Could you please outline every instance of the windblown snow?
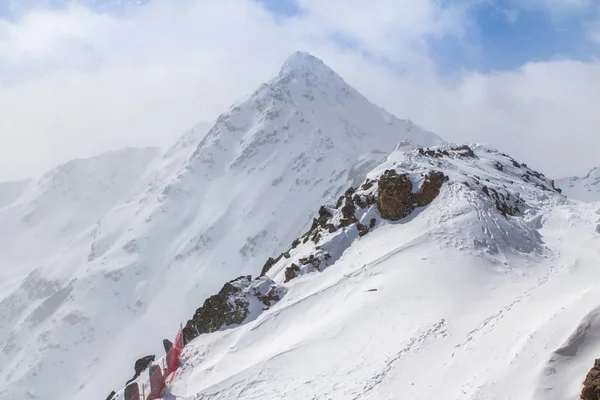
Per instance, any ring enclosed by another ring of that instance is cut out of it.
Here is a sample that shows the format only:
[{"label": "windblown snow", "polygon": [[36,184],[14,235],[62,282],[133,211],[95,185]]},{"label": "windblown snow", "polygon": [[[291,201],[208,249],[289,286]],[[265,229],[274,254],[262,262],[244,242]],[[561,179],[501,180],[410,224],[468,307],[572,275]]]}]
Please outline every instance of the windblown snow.
[{"label": "windblown snow", "polygon": [[[296,53],[288,59],[277,76],[219,117],[210,130],[197,125],[168,150],[130,149],[67,163],[36,181],[0,185],[0,274],[0,399],[103,399],[131,377],[135,360],[149,354],[163,355],[162,338],[172,338],[180,324],[189,320],[206,299],[235,277],[231,285],[248,309],[239,323],[217,327],[215,332],[199,335],[185,346],[181,367],[165,399],[472,399],[577,399],[583,378],[600,352],[598,281],[600,203],[582,203],[558,192],[553,181],[507,155],[481,145],[452,145],[408,121],[398,119],[370,102],[319,60],[305,53]],[[390,197],[400,192],[405,198],[391,200],[404,208],[397,218],[383,217],[383,181],[393,182]]]}]

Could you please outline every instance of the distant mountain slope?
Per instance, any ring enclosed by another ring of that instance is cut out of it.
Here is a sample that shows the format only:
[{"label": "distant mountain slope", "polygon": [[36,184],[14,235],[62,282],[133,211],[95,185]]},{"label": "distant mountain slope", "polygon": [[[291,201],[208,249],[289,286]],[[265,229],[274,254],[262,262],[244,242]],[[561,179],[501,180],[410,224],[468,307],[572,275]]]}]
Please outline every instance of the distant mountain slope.
[{"label": "distant mountain slope", "polygon": [[557,185],[563,189],[564,194],[571,198],[583,201],[590,202],[600,201],[600,168],[593,168],[585,177],[571,177],[557,180]]},{"label": "distant mountain slope", "polygon": [[106,153],[100,156],[83,160],[74,160],[58,167],[42,176],[37,182],[29,184],[26,190],[22,187],[17,197],[13,199],[12,203],[0,209],[0,231],[6,232],[6,239],[0,242],[0,252],[2,259],[23,262],[29,260],[38,261],[56,251],[63,251],[60,247],[68,244],[121,201],[127,200],[127,196],[134,194],[136,186],[150,164],[158,154],[158,148],[130,149]]},{"label": "distant mountain slope", "polygon": [[161,352],[161,338],[171,336],[180,322],[185,322],[194,309],[229,278],[260,272],[267,256],[284,250],[310,223],[312,210],[323,202],[333,201],[351,184],[359,181],[400,142],[405,149],[442,143],[440,138],[373,105],[319,60],[304,53],[296,53],[287,60],[279,75],[222,115],[207,134],[200,126],[190,132],[162,155],[148,154],[146,162],[129,160],[114,172],[118,183],[107,188],[105,179],[96,179],[96,172],[108,170],[101,164],[89,170],[77,164],[70,173],[51,173],[21,197],[14,207],[1,216],[3,233],[11,238],[1,261],[13,271],[1,290],[0,315],[6,315],[0,331],[6,344],[0,351],[0,381],[6,382],[0,390],[0,399],[31,398],[98,398],[123,384],[134,360],[150,351]]}]

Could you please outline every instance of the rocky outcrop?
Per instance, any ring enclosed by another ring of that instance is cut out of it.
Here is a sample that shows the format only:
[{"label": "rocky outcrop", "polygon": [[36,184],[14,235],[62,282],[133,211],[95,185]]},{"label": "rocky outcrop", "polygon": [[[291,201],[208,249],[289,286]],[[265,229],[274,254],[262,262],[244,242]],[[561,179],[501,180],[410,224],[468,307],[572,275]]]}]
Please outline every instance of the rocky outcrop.
[{"label": "rocky outcrop", "polygon": [[446,148],[435,149],[418,148],[416,152],[420,155],[434,158],[451,157],[473,158],[477,158],[477,156],[470,146],[466,145],[461,146]]},{"label": "rocky outcrop", "polygon": [[134,367],[135,373],[132,379],[130,379],[127,383],[128,385],[131,381],[132,382],[138,378],[144,370],[146,370],[155,359],[155,355],[150,355],[139,359],[135,362],[135,366]]},{"label": "rocky outcrop", "polygon": [[581,393],[581,400],[600,400],[600,359],[596,359],[592,368],[588,373],[583,383],[584,387]]},{"label": "rocky outcrop", "polygon": [[424,180],[418,192],[413,194],[413,183],[407,175],[403,174],[399,174],[393,170],[386,170],[383,175],[379,178],[378,185],[377,207],[382,218],[393,221],[396,221],[406,217],[417,207],[423,207],[429,205],[438,195],[443,184],[448,178],[441,172],[433,171],[426,175]]},{"label": "rocky outcrop", "polygon": [[495,189],[484,185],[482,188],[483,193],[492,199],[494,203],[496,208],[502,215],[506,216],[508,215],[515,216],[521,213],[521,208],[525,203],[519,196],[515,194],[511,195],[512,194],[504,189]]},{"label": "rocky outcrop", "polygon": [[226,327],[244,323],[253,312],[255,318],[262,310],[267,309],[279,301],[285,292],[284,288],[276,284],[267,277],[262,277],[252,280],[251,276],[242,276],[225,284],[218,294],[212,296],[205,300],[203,306],[197,309],[192,319],[188,321],[183,330],[183,340],[185,345],[201,334],[211,333]]},{"label": "rocky outcrop", "polygon": [[300,271],[300,270],[299,266],[293,263],[286,269],[285,274],[285,279],[284,283],[286,283],[295,278]]},{"label": "rocky outcrop", "polygon": [[167,355],[173,346],[173,343],[169,340],[168,339],[164,339],[163,342],[163,346],[165,351],[165,355],[166,353]]},{"label": "rocky outcrop", "polygon": [[113,390],[108,396],[106,399],[107,400],[113,400],[115,398],[116,394],[115,390],[114,392]]},{"label": "rocky outcrop", "polygon": [[434,171],[425,176],[424,182],[423,182],[419,191],[416,196],[416,203],[418,207],[423,207],[428,205],[435,200],[438,196],[442,187],[443,183],[447,181],[449,178],[442,173],[437,171]]},{"label": "rocky outcrop", "polygon": [[378,192],[377,207],[381,217],[388,220],[397,221],[409,215],[414,210],[414,197],[412,192],[413,186],[411,180],[405,175],[401,175],[393,170],[386,170],[383,175],[379,178],[378,185]]}]

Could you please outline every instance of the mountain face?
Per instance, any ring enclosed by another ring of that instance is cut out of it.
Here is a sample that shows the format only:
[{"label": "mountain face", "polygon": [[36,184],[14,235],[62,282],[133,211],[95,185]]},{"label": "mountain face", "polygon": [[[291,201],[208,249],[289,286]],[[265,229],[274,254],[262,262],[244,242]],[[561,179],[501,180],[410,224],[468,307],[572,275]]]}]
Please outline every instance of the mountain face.
[{"label": "mountain face", "polygon": [[589,202],[600,201],[600,168],[593,168],[585,177],[571,177],[557,180],[557,185],[562,188],[564,192],[568,197],[579,200]]},{"label": "mountain face", "polygon": [[186,322],[200,304],[226,282],[240,275],[259,274],[266,259],[287,249],[295,238],[310,226],[312,210],[337,199],[349,186],[362,182],[369,171],[384,160],[398,142],[403,150],[443,143],[440,138],[373,105],[319,60],[304,53],[296,53],[287,60],[279,75],[222,115],[208,132],[198,125],[162,154],[153,149],[127,150],[65,164],[24,188],[2,189],[0,193],[9,193],[0,212],[0,262],[5,265],[0,293],[0,369],[0,399],[100,398],[126,381],[134,360],[150,353],[161,354],[163,337],[172,337],[180,322]]},{"label": "mountain face", "polygon": [[[482,146],[443,146],[426,149],[398,148],[368,174],[362,183],[346,190],[340,198],[313,211],[313,224],[278,257],[268,259],[259,278],[243,276],[230,282],[198,309],[186,326],[187,338],[180,371],[168,391],[184,399],[303,399],[310,398],[365,399],[399,398],[424,399],[439,397],[453,399],[576,399],[582,388],[582,381],[600,350],[597,290],[600,273],[596,265],[600,256],[596,226],[599,210],[593,205],[567,200],[549,178],[506,155]],[[585,382],[593,381],[594,368]]]}]

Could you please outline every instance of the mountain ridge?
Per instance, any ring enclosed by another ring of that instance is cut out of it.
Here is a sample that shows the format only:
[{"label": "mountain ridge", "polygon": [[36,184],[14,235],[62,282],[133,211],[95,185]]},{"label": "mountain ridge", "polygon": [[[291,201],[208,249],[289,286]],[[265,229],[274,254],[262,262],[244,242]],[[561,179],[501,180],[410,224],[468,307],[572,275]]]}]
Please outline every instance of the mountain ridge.
[{"label": "mountain ridge", "polygon": [[[172,334],[172,329],[227,280],[243,274],[258,273],[267,255],[282,251],[310,222],[310,211],[325,199],[333,199],[350,183],[359,180],[399,142],[408,136],[413,142],[407,146],[430,145],[441,141],[438,137],[382,111],[338,78],[336,86],[308,87],[304,78],[294,78],[285,72],[221,116],[207,133],[201,125],[192,129],[173,146],[137,169],[135,183],[124,185],[123,196],[110,209],[82,215],[83,206],[52,209],[66,203],[38,201],[35,210],[53,210],[31,214],[41,231],[58,239],[47,240],[32,227],[11,231],[11,239],[23,252],[4,253],[0,261],[11,266],[10,283],[0,295],[0,309],[7,317],[3,332],[9,345],[0,350],[0,379],[7,383],[0,393],[0,399],[24,398],[29,395],[74,398],[93,398],[126,376],[130,366],[113,361],[126,358],[136,359],[136,355],[161,348],[160,339]],[[25,329],[19,322],[31,320],[32,315],[43,316]],[[4,226],[9,229],[21,223],[10,218]],[[50,234],[66,228],[70,235]],[[292,61],[289,73],[299,73]],[[71,364],[70,372],[62,369],[60,365]],[[63,198],[59,189],[52,198]],[[54,228],[46,230],[44,226],[53,222]],[[328,70],[323,65],[314,74]],[[74,354],[88,354],[85,359]]]}]

